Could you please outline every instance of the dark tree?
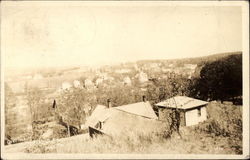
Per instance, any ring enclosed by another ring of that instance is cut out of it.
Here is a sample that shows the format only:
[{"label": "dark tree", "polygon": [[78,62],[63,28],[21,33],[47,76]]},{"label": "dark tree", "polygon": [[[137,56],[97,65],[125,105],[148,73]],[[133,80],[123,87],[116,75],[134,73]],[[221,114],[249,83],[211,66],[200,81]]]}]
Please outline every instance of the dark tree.
[{"label": "dark tree", "polygon": [[200,72],[200,77],[196,82],[194,87],[196,88],[196,93],[198,97],[202,99],[219,100],[223,101],[226,100],[234,99],[235,97],[242,96],[242,57],[241,53],[236,55],[231,55],[227,57],[211,62],[206,63]]}]

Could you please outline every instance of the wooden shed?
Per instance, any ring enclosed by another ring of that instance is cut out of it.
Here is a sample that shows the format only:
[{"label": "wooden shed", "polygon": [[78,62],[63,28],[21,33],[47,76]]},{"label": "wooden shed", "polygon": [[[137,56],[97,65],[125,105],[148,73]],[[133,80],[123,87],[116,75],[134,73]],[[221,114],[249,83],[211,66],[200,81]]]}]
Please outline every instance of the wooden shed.
[{"label": "wooden shed", "polygon": [[189,126],[198,124],[198,123],[206,120],[207,118],[207,111],[206,107],[208,103],[208,102],[197,99],[192,98],[184,96],[177,96],[158,103],[156,105],[158,108],[159,116],[159,120],[166,121],[172,112],[178,109],[180,112],[179,116],[180,122],[180,126]]},{"label": "wooden shed", "polygon": [[133,134],[141,132],[142,133],[151,133],[160,129],[162,128],[158,127],[162,124],[162,122],[157,120],[158,118],[149,102],[148,101],[144,102],[140,102],[121,106],[117,107],[107,107],[99,105],[96,108],[88,119],[86,123],[89,127],[89,133],[92,138],[93,134],[97,133],[98,134],[116,135]]}]

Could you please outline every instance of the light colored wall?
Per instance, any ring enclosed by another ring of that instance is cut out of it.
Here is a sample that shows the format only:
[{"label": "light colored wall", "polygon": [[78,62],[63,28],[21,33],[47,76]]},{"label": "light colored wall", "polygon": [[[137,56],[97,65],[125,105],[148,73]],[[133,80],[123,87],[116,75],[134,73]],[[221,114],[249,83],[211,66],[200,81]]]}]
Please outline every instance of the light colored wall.
[{"label": "light colored wall", "polygon": [[198,109],[196,109],[190,110],[185,113],[186,122],[186,126],[189,126],[198,124],[198,123],[206,120],[207,118],[207,114],[206,107],[204,106],[202,107],[201,108],[201,116],[198,116]]},{"label": "light colored wall", "polygon": [[205,106],[201,108],[201,116],[199,120],[202,121],[208,120],[207,119],[207,110],[206,106]]}]

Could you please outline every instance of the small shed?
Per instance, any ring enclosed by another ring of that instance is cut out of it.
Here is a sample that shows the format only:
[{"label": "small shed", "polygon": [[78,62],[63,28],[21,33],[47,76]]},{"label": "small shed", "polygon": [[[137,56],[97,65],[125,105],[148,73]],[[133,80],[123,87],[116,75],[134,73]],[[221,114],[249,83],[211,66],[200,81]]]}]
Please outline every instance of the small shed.
[{"label": "small shed", "polygon": [[207,111],[206,107],[208,103],[208,102],[197,99],[192,98],[184,96],[177,96],[158,103],[156,105],[158,108],[159,116],[159,120],[166,121],[167,121],[167,119],[173,111],[178,109],[180,112],[179,116],[180,122],[180,126],[189,126],[198,124],[198,123],[206,120],[207,118]]},{"label": "small shed", "polygon": [[89,133],[91,137],[95,134],[118,135],[131,134],[135,134],[140,132],[145,133],[150,133],[156,131],[161,127],[158,126],[162,124],[162,122],[161,121],[157,121],[158,118],[149,102],[145,101],[116,107],[107,107],[99,105],[96,108],[93,112],[91,116],[87,119],[86,123],[89,127]]}]

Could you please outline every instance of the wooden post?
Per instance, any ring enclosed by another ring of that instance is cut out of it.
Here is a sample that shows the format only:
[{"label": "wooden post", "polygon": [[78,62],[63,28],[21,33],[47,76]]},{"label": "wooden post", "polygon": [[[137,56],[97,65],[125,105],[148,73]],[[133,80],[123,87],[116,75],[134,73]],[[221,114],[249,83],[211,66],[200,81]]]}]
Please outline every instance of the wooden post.
[{"label": "wooden post", "polygon": [[67,124],[68,133],[68,137],[70,137],[70,131],[69,124]]}]

